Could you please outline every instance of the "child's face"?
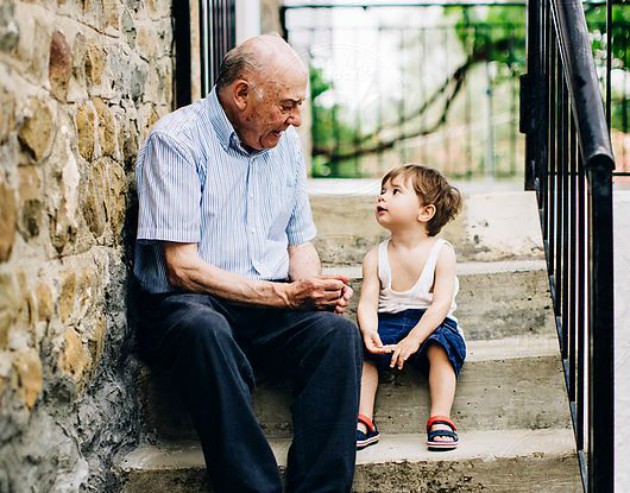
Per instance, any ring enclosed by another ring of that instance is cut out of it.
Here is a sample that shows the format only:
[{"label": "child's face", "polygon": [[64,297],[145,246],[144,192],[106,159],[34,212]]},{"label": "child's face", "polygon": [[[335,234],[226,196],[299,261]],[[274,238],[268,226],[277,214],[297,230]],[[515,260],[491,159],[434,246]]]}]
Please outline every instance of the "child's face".
[{"label": "child's face", "polygon": [[417,225],[420,218],[423,214],[425,208],[412,185],[410,180],[405,180],[401,177],[397,177],[392,180],[388,180],[384,185],[378,198],[376,209],[376,219],[382,226],[388,229],[395,227]]}]

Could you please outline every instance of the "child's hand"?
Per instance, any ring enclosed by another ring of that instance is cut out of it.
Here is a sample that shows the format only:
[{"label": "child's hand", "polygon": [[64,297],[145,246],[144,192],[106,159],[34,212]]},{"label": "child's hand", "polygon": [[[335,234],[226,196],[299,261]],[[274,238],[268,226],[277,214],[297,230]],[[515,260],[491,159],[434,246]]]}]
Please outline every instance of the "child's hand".
[{"label": "child's hand", "polygon": [[384,346],[377,331],[373,331],[364,334],[364,342],[367,349],[370,353],[377,354],[388,353],[392,351],[392,346]]},{"label": "child's hand", "polygon": [[401,371],[407,359],[418,351],[422,342],[416,337],[411,337],[407,336],[394,346],[390,367],[392,368],[396,367]]}]

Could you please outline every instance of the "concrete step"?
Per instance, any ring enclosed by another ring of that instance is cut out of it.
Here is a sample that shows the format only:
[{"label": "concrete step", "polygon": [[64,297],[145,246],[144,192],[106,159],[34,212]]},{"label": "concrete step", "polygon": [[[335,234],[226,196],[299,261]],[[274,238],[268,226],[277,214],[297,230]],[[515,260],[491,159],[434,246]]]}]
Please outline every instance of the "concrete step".
[{"label": "concrete step", "polygon": [[[570,426],[569,410],[559,356],[557,339],[537,336],[512,338],[489,341],[469,341],[467,361],[461,374],[453,410],[453,418],[462,430],[566,428]],[[419,432],[426,422],[429,402],[426,378],[412,369],[383,379],[377,398],[375,417],[382,431],[396,433]],[[167,440],[194,439],[195,433],[187,415],[179,405],[180,400],[168,387],[165,381],[147,378],[143,388],[146,429],[155,431],[159,438]],[[291,436],[291,418],[290,414],[291,394],[289,383],[263,383],[254,392],[254,405],[261,424],[269,436]]]},{"label": "concrete step", "polygon": [[[458,307],[455,314],[468,340],[479,340],[531,334],[552,334],[554,325],[554,321],[545,262],[537,260],[524,261],[479,262],[461,263],[457,266],[460,283],[460,290],[457,299]],[[337,273],[350,277],[354,295],[346,316],[356,322],[356,311],[360,293],[362,275],[361,266],[327,267],[324,272],[330,274]]]},{"label": "concrete step", "polygon": [[[453,243],[460,261],[492,261],[512,259],[544,259],[544,254],[534,192],[519,192],[470,193],[464,195],[464,208],[458,217],[444,228],[441,235]],[[376,194],[326,194],[323,190],[311,191],[310,198],[314,220],[318,229],[318,236],[314,242],[324,265],[352,265],[361,263],[366,251],[387,237],[387,231],[380,227],[375,219]]]},{"label": "concrete step", "polygon": [[[397,435],[383,435],[380,443],[358,453],[353,493],[381,493],[424,492],[438,493],[490,491],[494,493],[522,493],[581,492],[581,487],[572,430],[561,430],[464,431],[460,433],[461,444],[457,450],[449,452],[429,452],[424,444],[426,437],[424,433]],[[199,493],[208,491],[203,458],[199,445],[192,443],[172,443],[164,445],[142,445],[117,464],[116,470],[121,480],[123,493]],[[285,470],[289,439],[272,439],[271,444],[282,474]]]}]

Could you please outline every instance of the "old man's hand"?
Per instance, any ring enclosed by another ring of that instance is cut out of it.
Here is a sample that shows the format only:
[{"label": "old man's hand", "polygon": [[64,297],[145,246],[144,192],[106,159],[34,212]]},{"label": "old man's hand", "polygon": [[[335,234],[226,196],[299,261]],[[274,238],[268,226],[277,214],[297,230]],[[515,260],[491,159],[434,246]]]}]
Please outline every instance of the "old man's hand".
[{"label": "old man's hand", "polygon": [[347,284],[349,280],[345,276],[337,275],[323,275],[304,279],[300,279],[288,284],[287,301],[289,307],[299,309],[311,309],[333,311],[337,313],[341,313],[345,310],[352,295],[352,290]]}]

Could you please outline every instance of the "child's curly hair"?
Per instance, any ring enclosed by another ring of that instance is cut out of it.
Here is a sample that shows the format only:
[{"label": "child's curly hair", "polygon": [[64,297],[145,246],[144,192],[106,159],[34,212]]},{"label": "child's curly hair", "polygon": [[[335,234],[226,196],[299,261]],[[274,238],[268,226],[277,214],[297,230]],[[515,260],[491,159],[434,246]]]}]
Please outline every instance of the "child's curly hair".
[{"label": "child's curly hair", "polygon": [[389,171],[383,178],[381,182],[383,187],[387,182],[401,176],[406,181],[410,180],[423,205],[434,204],[436,211],[434,216],[427,224],[427,231],[429,236],[435,236],[440,232],[443,226],[456,217],[461,208],[462,202],[461,194],[458,189],[450,185],[446,179],[439,171],[414,163],[397,167]]}]

